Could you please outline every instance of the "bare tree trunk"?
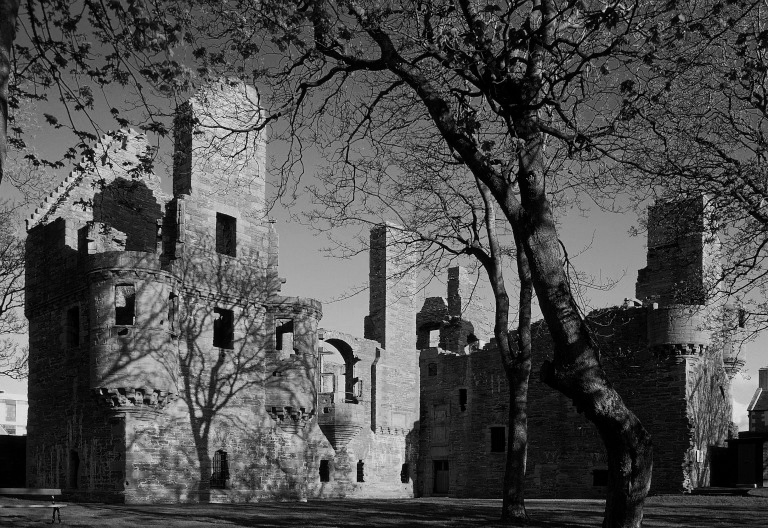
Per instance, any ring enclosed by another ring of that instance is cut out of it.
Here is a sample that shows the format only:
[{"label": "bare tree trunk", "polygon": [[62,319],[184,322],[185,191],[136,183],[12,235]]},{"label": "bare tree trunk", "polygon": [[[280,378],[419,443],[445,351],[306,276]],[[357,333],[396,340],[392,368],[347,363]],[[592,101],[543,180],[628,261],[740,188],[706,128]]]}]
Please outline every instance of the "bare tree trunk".
[{"label": "bare tree trunk", "polygon": [[603,527],[608,528],[641,527],[644,501],[650,486],[652,467],[652,445],[650,436],[608,381],[600,363],[599,354],[574,299],[563,266],[559,242],[551,209],[545,194],[541,166],[543,137],[535,130],[526,143],[525,151],[521,156],[520,188],[522,210],[515,223],[531,269],[531,276],[541,310],[554,342],[554,358],[542,366],[541,377],[543,381],[572,399],[576,408],[595,424],[606,448],[609,474],[608,493]]},{"label": "bare tree trunk", "polygon": [[0,0],[0,112],[1,116],[0,131],[0,183],[1,185],[6,168],[8,119],[9,115],[8,97],[12,50],[16,29],[16,23],[19,7],[19,0]]},{"label": "bare tree trunk", "polygon": [[531,368],[531,316],[532,284],[526,256],[519,244],[516,256],[520,286],[519,318],[516,350],[510,338],[509,327],[509,298],[504,284],[502,256],[497,234],[495,212],[490,191],[484,184],[477,182],[485,205],[485,225],[489,240],[490,255],[476,255],[486,270],[493,290],[495,302],[495,317],[494,332],[509,386],[509,409],[507,450],[503,488],[502,521],[510,523],[527,519],[524,499],[525,495],[525,479],[527,459],[527,403],[528,385]]},{"label": "bare tree trunk", "polygon": [[524,502],[526,469],[527,465],[527,401],[529,380],[531,369],[531,308],[533,289],[527,260],[522,248],[518,246],[517,261],[520,291],[517,338],[517,350],[513,357],[513,364],[507,375],[510,384],[509,403],[509,440],[505,472],[502,521],[527,518]]}]

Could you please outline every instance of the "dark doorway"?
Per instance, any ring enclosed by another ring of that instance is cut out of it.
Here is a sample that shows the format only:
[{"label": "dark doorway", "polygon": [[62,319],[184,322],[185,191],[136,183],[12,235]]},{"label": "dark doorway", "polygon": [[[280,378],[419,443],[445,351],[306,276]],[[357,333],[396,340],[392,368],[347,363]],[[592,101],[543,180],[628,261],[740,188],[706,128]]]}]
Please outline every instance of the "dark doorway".
[{"label": "dark doorway", "polygon": [[1,435],[0,438],[0,487],[25,487],[26,455],[26,436]]},{"label": "dark doorway", "polygon": [[330,460],[321,460],[319,470],[320,482],[330,482]]},{"label": "dark doorway", "polygon": [[213,462],[213,469],[210,481],[210,487],[213,489],[227,489],[227,484],[230,477],[227,452],[223,450],[217,450],[214,455]]},{"label": "dark doorway", "polygon": [[434,486],[433,491],[437,494],[444,494],[449,492],[449,461],[445,460],[433,460],[434,480]]},{"label": "dark doorway", "polygon": [[78,452],[71,449],[69,459],[69,480],[68,484],[70,489],[77,489],[79,486],[79,471],[80,461]]}]

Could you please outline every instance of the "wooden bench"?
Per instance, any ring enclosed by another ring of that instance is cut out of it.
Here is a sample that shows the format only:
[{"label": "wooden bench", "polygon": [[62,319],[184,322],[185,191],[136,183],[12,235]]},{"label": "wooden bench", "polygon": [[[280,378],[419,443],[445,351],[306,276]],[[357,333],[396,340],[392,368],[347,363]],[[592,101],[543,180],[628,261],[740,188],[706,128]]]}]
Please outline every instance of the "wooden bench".
[{"label": "wooden bench", "polygon": [[60,489],[22,488],[0,488],[0,496],[17,496],[21,497],[40,496],[51,496],[51,503],[47,504],[22,504],[0,505],[0,508],[52,508],[52,518],[51,523],[52,525],[55,521],[58,512],[58,522],[61,523],[60,508],[68,506],[64,503],[57,503],[55,497],[62,494]]}]

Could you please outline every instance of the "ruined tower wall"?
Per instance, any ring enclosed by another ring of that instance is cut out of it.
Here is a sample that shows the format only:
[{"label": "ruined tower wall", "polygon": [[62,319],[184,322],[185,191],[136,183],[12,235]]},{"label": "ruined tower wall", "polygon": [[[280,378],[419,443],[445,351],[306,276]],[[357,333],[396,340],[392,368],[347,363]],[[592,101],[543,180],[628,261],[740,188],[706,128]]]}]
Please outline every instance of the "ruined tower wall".
[{"label": "ruined tower wall", "polygon": [[656,302],[662,305],[677,304],[704,305],[713,294],[712,287],[719,268],[719,240],[709,224],[706,197],[700,197],[674,202],[660,202],[648,209],[647,266],[639,271],[636,287],[636,297],[642,301]]},{"label": "ruined tower wall", "polygon": [[[73,173],[30,220],[27,313],[30,323],[30,424],[28,481],[33,486],[63,488],[70,497],[133,503],[250,501],[315,497],[411,497],[416,452],[412,438],[417,415],[413,407],[418,394],[415,365],[403,377],[400,362],[416,362],[409,327],[410,348],[398,347],[397,331],[390,332],[391,352],[371,340],[358,342],[365,390],[357,407],[357,436],[336,447],[318,421],[319,346],[317,325],[323,313],[317,300],[280,295],[282,281],[278,276],[278,236],[264,214],[264,134],[244,130],[261,115],[253,112],[254,90],[225,82],[206,89],[181,110],[177,133],[173,199],[162,194],[153,175],[137,170],[146,151],[140,135],[124,131],[102,145],[105,156]],[[403,401],[373,411],[376,389],[385,401],[394,390]],[[402,315],[394,311],[389,314],[390,323]]]},{"label": "ruined tower wall", "polygon": [[374,431],[401,430],[411,429],[418,420],[418,398],[419,390],[418,353],[415,348],[414,333],[416,326],[416,311],[413,298],[415,291],[416,274],[413,269],[413,258],[409,255],[396,226],[383,225],[372,228],[370,238],[370,311],[365,320],[365,338],[380,343],[382,349],[379,357],[373,366],[375,382],[372,400],[375,410],[373,425]]},{"label": "ruined tower wall", "polygon": [[[142,172],[140,157],[146,153],[146,143],[141,135],[128,131],[122,131],[104,137],[96,147],[95,161],[82,163],[29,218],[26,312],[30,326],[29,388],[30,403],[27,451],[27,482],[29,486],[69,488],[74,495],[86,493],[95,498],[109,500],[122,490],[124,473],[124,437],[110,410],[93,397],[92,348],[99,347],[110,348],[111,335],[99,334],[90,323],[99,315],[86,277],[91,268],[93,254],[123,251],[127,248],[155,249],[157,242],[157,222],[162,216],[162,196],[157,181]],[[104,219],[126,230],[120,231]]]},{"label": "ruined tower wall", "polygon": [[[607,375],[630,409],[634,411],[654,439],[654,476],[651,493],[676,493],[703,485],[708,477],[708,446],[724,443],[730,418],[730,400],[722,395],[720,386],[727,390],[727,379],[717,372],[717,354],[681,356],[674,354],[658,355],[647,348],[646,309],[615,309],[602,310],[590,316]],[[433,348],[423,351],[421,356],[422,388],[419,480],[421,484],[420,495],[435,495],[435,461],[449,461],[449,494],[466,497],[500,497],[503,481],[505,453],[492,451],[491,428],[502,427],[508,436],[508,386],[498,350],[489,348],[467,355],[444,354]],[[583,417],[566,397],[548,387],[532,376],[529,387],[527,496],[546,498],[602,498],[605,493],[607,462],[601,441],[594,426]],[[539,322],[534,331],[534,366],[552,357],[552,343],[544,325]],[[466,402],[462,411],[461,390],[466,390]]]}]

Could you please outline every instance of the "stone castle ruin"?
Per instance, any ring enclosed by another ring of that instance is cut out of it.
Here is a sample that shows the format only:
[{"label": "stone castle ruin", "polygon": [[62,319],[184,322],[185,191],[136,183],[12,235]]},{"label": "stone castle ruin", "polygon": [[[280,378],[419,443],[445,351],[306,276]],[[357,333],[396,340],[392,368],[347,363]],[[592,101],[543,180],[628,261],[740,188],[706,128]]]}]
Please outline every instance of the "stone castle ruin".
[{"label": "stone castle ruin", "polygon": [[[396,230],[386,225],[372,230],[370,252],[370,304],[363,339],[318,327],[322,306],[313,299],[283,296],[278,264],[278,237],[273,224],[265,220],[265,136],[241,131],[261,118],[256,92],[239,84],[220,83],[202,91],[178,110],[172,196],[165,195],[146,163],[149,152],[144,135],[127,130],[102,137],[93,161],[81,163],[28,220],[26,313],[30,327],[27,486],[63,488],[72,497],[129,503],[250,501],[318,497],[500,496],[506,446],[507,386],[497,351],[473,336],[481,313],[468,309],[468,280],[461,268],[449,270],[448,300],[430,297],[417,315],[413,300],[416,279],[404,273]],[[708,447],[725,441],[730,420],[729,377],[738,366],[727,345],[708,332],[700,294],[714,250],[697,212],[687,216],[664,204],[651,211],[647,267],[640,272],[636,295],[647,303],[603,310],[590,314],[609,376],[655,438],[654,491],[681,491],[708,481]],[[530,397],[529,495],[547,497],[603,496],[606,461],[595,431],[564,398],[532,378]],[[537,327],[534,364],[550,354],[551,344],[543,325]]]}]

